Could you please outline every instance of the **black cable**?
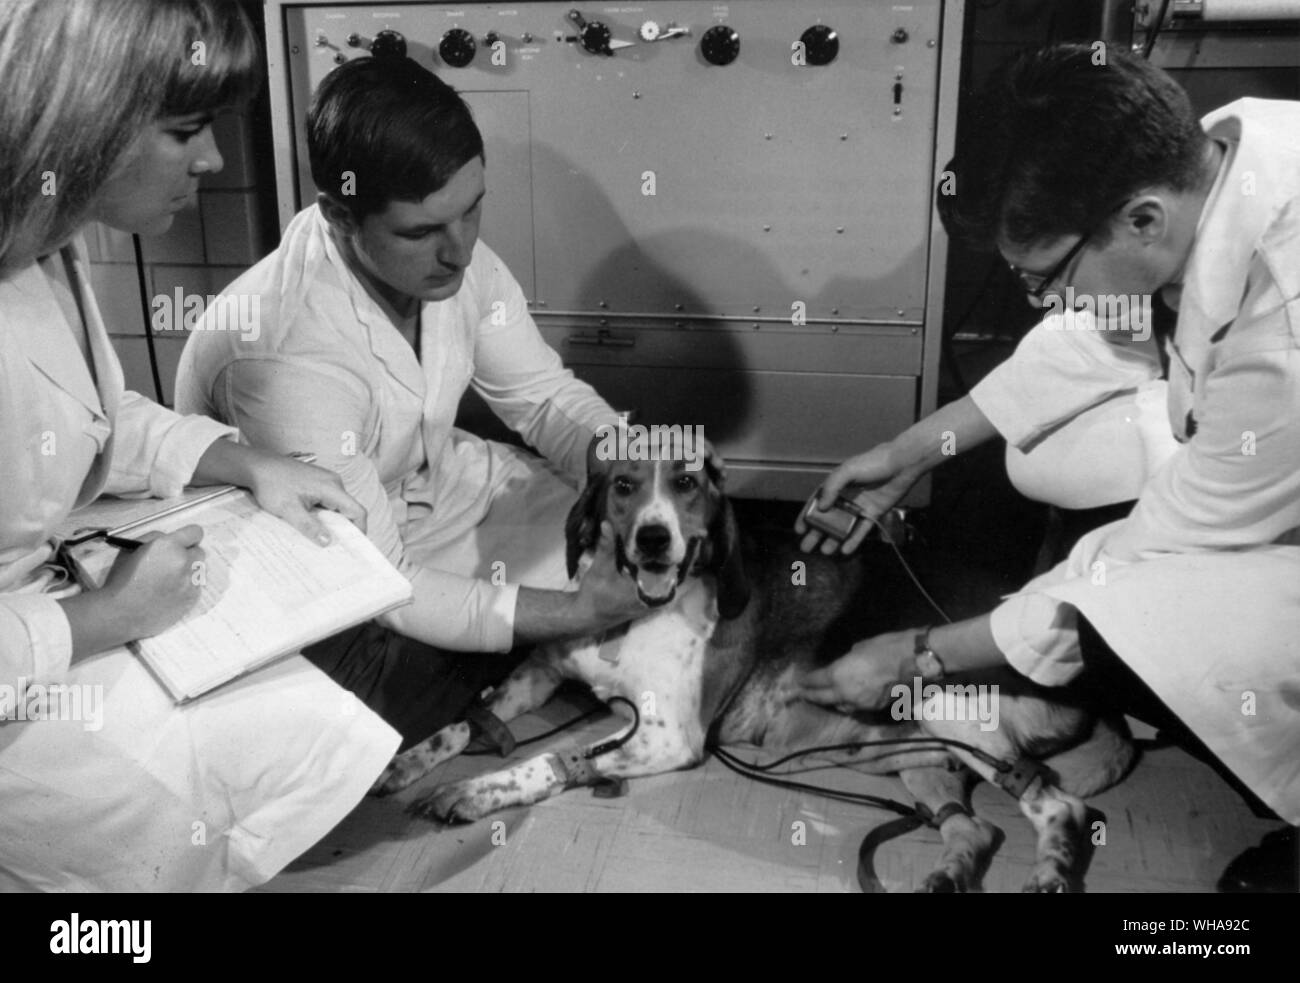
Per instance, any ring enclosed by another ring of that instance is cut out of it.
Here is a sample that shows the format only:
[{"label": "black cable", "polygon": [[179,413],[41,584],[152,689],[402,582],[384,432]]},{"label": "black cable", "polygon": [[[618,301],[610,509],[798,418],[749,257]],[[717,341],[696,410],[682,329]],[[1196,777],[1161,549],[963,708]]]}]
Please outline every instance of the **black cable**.
[{"label": "black cable", "polygon": [[633,722],[630,730],[621,738],[611,739],[594,746],[585,754],[585,758],[589,760],[623,746],[636,734],[640,726],[640,715],[638,709],[632,701],[620,696],[613,696],[607,703],[621,702],[627,704],[633,713]]},{"label": "black cable", "polygon": [[748,763],[731,755],[720,747],[712,747],[712,752],[724,765],[734,772],[757,782],[791,790],[811,792],[820,796],[846,802],[880,808],[906,816],[916,816],[917,810],[893,799],[864,793],[856,793],[826,788],[774,777],[750,769]]},{"label": "black cable", "polygon": [[[925,747],[917,750],[947,750],[950,746],[966,751],[992,767],[1000,771],[1010,771],[1012,766],[976,747],[953,739],[926,736],[922,737],[880,739],[867,741],[847,742],[842,744],[813,747],[793,752],[764,765],[745,762],[750,768],[765,772],[797,758],[817,753],[859,750],[868,747],[921,744],[943,745],[943,747]],[[832,762],[838,765],[842,762]]]},{"label": "black cable", "polygon": [[[156,402],[163,405],[164,401],[152,328],[151,307],[148,296],[148,291],[145,279],[143,254],[139,235],[132,233],[132,238],[139,292],[142,306],[146,343],[149,355],[152,378],[155,390]],[[179,316],[179,312],[174,312],[174,316]]]},{"label": "black cable", "polygon": [[1148,28],[1142,54],[1143,60],[1149,60],[1157,38],[1163,25],[1168,10],[1169,0],[1162,0],[1159,12],[1152,26]]},{"label": "black cable", "polygon": [[[589,710],[570,720],[536,736],[516,742],[515,747],[522,747],[542,741],[571,728],[585,720],[607,710],[606,705],[600,705]],[[497,753],[496,749],[491,748],[462,752],[467,756],[483,756]]]},{"label": "black cable", "polygon": [[[585,720],[607,710],[610,703],[619,702],[625,703],[632,709],[634,716],[632,729],[621,738],[610,740],[594,746],[586,755],[588,759],[622,746],[635,735],[640,725],[640,715],[635,705],[630,701],[620,696],[613,696],[607,703],[593,708],[543,733],[527,739],[516,742],[515,747],[522,747],[542,741],[571,728]],[[492,748],[461,752],[467,756],[482,756],[498,753]]]}]

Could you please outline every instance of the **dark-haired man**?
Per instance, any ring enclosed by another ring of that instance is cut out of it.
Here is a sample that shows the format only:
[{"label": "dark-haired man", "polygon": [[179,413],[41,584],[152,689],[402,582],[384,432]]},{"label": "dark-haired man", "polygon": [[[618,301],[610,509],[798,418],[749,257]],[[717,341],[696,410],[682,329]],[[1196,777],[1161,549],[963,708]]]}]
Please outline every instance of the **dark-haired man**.
[{"label": "dark-haired man", "polygon": [[[1027,494],[1071,509],[1137,500],[1127,517],[1084,535],[1065,561],[980,619],[870,639],[805,682],[808,699],[867,707],[884,706],[895,682],[1009,664],[1038,683],[1055,687],[1103,671],[1118,682],[1106,692],[1115,708],[1146,712],[1204,745],[1287,823],[1300,823],[1300,168],[1300,103],[1243,99],[1196,121],[1184,92],[1162,71],[1122,51],[1074,44],[1026,54],[994,78],[978,102],[975,120],[940,186],[936,204],[950,233],[1003,255],[1032,301],[1053,311],[981,385],[890,441],[842,464],[823,488],[825,504],[844,489],[873,517],[893,505],[921,475],[951,455],[999,434],[1007,439],[1010,474]],[[1285,885],[1296,884],[1295,835],[1283,836],[1274,875]],[[808,549],[838,547],[802,527]],[[865,528],[839,548],[856,549]]]},{"label": "dark-haired man", "polygon": [[[625,577],[588,577],[577,592],[565,591],[563,520],[584,478],[597,429],[618,416],[590,387],[574,378],[543,340],[528,313],[522,290],[497,256],[477,236],[486,190],[482,138],[463,99],[433,74],[410,60],[366,58],[339,67],[321,83],[308,114],[308,147],[319,200],[291,221],[278,248],[232,284],[224,295],[260,297],[261,328],[256,335],[197,329],[189,339],[177,377],[176,405],[236,424],[249,443],[282,451],[312,451],[368,511],[367,534],[414,584],[414,603],[306,654],[398,727],[408,745],[459,714],[461,707],[509,664],[483,657],[451,658],[430,648],[477,653],[505,652],[518,643],[587,635],[623,622],[645,610]],[[541,457],[460,431],[452,426],[460,400],[470,385]]]}]

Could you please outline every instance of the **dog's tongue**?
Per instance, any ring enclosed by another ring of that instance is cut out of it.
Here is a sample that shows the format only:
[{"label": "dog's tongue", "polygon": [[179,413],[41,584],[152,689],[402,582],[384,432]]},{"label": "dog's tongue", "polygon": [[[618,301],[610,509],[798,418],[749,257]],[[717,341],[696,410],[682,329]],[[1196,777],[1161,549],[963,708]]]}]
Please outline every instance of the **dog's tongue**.
[{"label": "dog's tongue", "polygon": [[662,571],[658,571],[641,568],[637,571],[637,585],[643,602],[652,605],[667,603],[674,595],[677,582],[676,571],[671,567]]}]

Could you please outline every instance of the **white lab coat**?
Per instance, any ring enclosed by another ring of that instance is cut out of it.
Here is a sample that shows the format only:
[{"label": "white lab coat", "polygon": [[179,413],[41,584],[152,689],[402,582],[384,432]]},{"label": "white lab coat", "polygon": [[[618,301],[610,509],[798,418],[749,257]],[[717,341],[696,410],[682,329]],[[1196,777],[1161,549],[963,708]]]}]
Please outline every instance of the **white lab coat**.
[{"label": "white lab coat", "polygon": [[[614,411],[590,386],[575,378],[536,328],[519,284],[485,242],[477,243],[460,289],[445,301],[422,304],[422,346],[418,356],[344,260],[317,205],[299,212],[286,229],[278,248],[231,284],[217,304],[257,301],[257,330],[220,330],[231,323],[215,304],[188,339],[177,374],[176,407],[236,424],[250,445],[285,451],[311,451],[321,466],[333,469],[367,512],[367,535],[413,583],[414,602],[378,620],[403,635],[452,651],[506,651],[512,646],[518,586],[557,589],[566,586],[563,525],[586,473],[586,449],[598,427],[618,421]],[[470,434],[453,426],[462,398],[470,387],[542,457]]]},{"label": "white lab coat", "polygon": [[[176,494],[213,440],[235,432],[206,419],[179,416],[124,388],[122,374],[86,279],[84,247],[79,242],[0,281],[0,619],[0,688],[13,712],[0,726],[0,890],[238,890],[264,882],[316,841],[354,807],[398,746],[398,733],[299,656],[179,709],[133,655],[121,648],[72,661],[70,627],[55,597],[63,591],[49,566],[51,534],[72,509],[106,492]],[[53,683],[81,697],[81,720],[48,719],[73,704],[41,698]]]},{"label": "white lab coat", "polygon": [[[1032,330],[1011,358],[972,391],[972,398],[1021,456],[1016,466],[1032,471],[1035,494],[1063,505],[1095,504],[1138,497],[1130,516],[1084,536],[1065,561],[993,611],[993,635],[1011,664],[1047,686],[1066,682],[1081,669],[1073,611],[1082,611],[1112,648],[1237,775],[1288,822],[1300,823],[1300,103],[1244,99],[1209,114],[1202,125],[1228,152],[1206,205],[1186,267],[1165,395],[1167,435],[1152,434],[1147,403],[1160,367],[1151,346],[1118,347],[1095,332],[1065,332],[1049,320]],[[1114,487],[1070,488],[1065,482],[1082,474]],[[1064,446],[1089,464],[1062,468]]]}]

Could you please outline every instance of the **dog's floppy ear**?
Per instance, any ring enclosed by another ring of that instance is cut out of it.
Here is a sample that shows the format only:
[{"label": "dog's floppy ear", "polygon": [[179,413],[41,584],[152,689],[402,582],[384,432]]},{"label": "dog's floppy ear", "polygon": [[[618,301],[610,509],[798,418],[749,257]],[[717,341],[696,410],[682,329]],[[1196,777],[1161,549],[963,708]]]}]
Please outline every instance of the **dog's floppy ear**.
[{"label": "dog's floppy ear", "polygon": [[565,524],[566,552],[566,566],[570,580],[576,576],[581,555],[595,547],[599,539],[607,478],[603,472],[596,471],[591,473],[585,487],[568,514]]},{"label": "dog's floppy ear", "polygon": [[705,470],[711,485],[711,494],[716,496],[716,510],[708,532],[712,548],[709,566],[715,573],[717,582],[719,617],[728,620],[741,616],[749,602],[751,591],[743,560],[739,531],[731,504],[725,493],[725,464],[712,445],[706,443]]}]

